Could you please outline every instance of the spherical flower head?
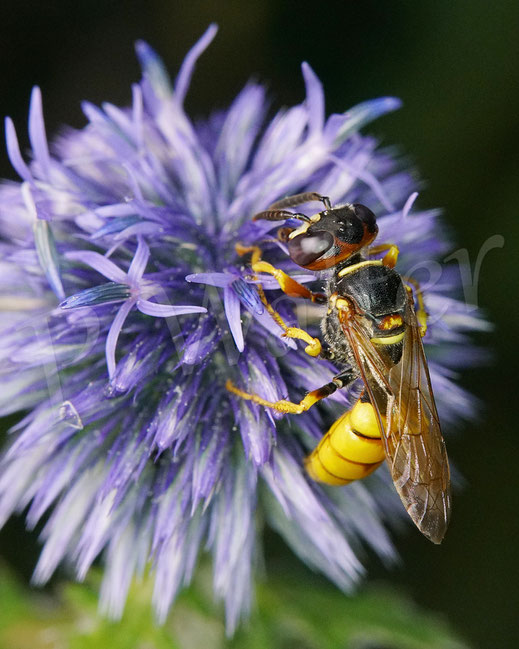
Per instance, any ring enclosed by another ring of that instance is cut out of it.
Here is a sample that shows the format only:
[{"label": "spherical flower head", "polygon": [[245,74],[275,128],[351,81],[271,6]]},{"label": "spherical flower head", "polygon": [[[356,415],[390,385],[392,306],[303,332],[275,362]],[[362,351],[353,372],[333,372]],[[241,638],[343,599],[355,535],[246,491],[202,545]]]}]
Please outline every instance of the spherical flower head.
[{"label": "spherical flower head", "polygon": [[[336,394],[301,417],[284,417],[225,390],[227,379],[271,401],[302,394],[329,381],[338,370],[330,362],[306,356],[301,343],[287,338],[261,302],[258,283],[287,323],[295,326],[302,315],[299,302],[282,294],[274,277],[251,274],[248,258],[237,255],[236,244],[262,245],[264,256],[304,284],[318,287],[323,278],[294,266],[276,235],[277,225],[250,218],[284,195],[317,190],[335,203],[367,204],[378,216],[381,241],[395,242],[400,248],[398,271],[411,274],[449,249],[436,211],[414,211],[415,179],[391,152],[379,149],[375,139],[358,132],[369,121],[400,106],[395,98],[380,98],[326,119],[322,86],[308,64],[302,64],[307,96],[301,104],[279,111],[269,120],[264,88],[249,82],[228,108],[194,123],[182,107],[196,61],[217,31],[212,25],[188,54],[172,86],[158,56],[143,42],[136,44],[144,79],[133,87],[132,107],[82,105],[89,124],[79,131],[68,130],[48,147],[39,88],[33,91],[28,122],[33,161],[27,163],[20,152],[13,123],[6,120],[7,150],[21,182],[5,182],[0,189],[0,303],[3,309],[0,340],[0,415],[25,411],[25,417],[14,428],[0,467],[0,523],[15,511],[24,511],[31,528],[44,518],[42,553],[33,579],[45,583],[60,563],[67,560],[81,580],[100,553],[106,565],[101,604],[113,616],[121,615],[131,578],[150,566],[155,578],[154,607],[163,621],[179,589],[190,580],[202,549],[213,556],[215,592],[224,600],[229,633],[250,608],[253,565],[260,551],[261,524],[266,520],[308,564],[348,591],[362,574],[361,546],[369,546],[387,561],[395,555],[385,524],[405,513],[383,468],[366,480],[341,488],[326,488],[308,478],[302,461],[336,417],[352,403],[360,386]],[[456,384],[456,370],[474,357],[464,332],[483,326],[476,313],[455,298],[458,275],[443,268],[441,280],[424,287],[430,326],[425,342],[440,415],[445,423],[473,412],[472,399]],[[321,310],[306,313],[308,328],[316,333]]]}]

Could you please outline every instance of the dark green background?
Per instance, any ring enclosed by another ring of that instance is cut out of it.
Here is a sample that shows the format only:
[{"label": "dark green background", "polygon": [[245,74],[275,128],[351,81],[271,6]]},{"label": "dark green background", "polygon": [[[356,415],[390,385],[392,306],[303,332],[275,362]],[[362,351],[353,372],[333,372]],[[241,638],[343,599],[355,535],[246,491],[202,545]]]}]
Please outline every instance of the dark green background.
[{"label": "dark green background", "polygon": [[[408,2],[293,2],[274,0],[259,2],[183,2],[152,0],[145,2],[18,2],[3,2],[0,24],[0,114],[13,116],[20,134],[24,133],[30,89],[34,83],[42,87],[48,132],[55,132],[61,123],[83,125],[79,101],[130,103],[130,84],[140,77],[132,46],[136,38],[146,38],[160,53],[173,73],[187,50],[212,20],[220,23],[220,34],[200,63],[188,99],[188,108],[197,115],[227,104],[251,74],[268,83],[277,104],[300,102],[304,92],[299,63],[307,59],[325,84],[328,112],[339,112],[364,99],[386,94],[402,97],[404,109],[377,122],[370,130],[411,154],[427,183],[419,199],[421,206],[442,206],[459,247],[468,249],[473,264],[484,241],[496,233],[504,236],[505,248],[492,250],[484,260],[479,283],[479,301],[495,324],[496,331],[480,340],[495,351],[495,361],[487,368],[467,372],[461,380],[485,402],[480,420],[448,438],[449,454],[466,478],[465,491],[456,494],[452,526],[442,547],[434,547],[412,530],[397,540],[403,560],[400,568],[388,573],[373,563],[371,575],[406,587],[419,603],[444,614],[475,646],[494,649],[519,646],[518,542],[519,464],[515,405],[517,401],[517,261],[519,218],[517,205],[519,113],[519,4],[516,0],[489,2],[481,0]],[[33,562],[34,542],[23,538],[21,522],[10,523],[0,538],[4,555],[26,575]],[[2,149],[0,176],[15,178]],[[285,556],[274,540],[269,546],[273,562]]]}]

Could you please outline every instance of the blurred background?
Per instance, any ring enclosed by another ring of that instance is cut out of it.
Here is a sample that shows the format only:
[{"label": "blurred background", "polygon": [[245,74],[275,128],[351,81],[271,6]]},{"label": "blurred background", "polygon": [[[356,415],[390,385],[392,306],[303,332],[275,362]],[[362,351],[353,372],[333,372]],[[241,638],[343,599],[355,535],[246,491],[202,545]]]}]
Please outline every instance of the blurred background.
[{"label": "blurred background", "polygon": [[[260,2],[147,0],[125,2],[92,0],[32,2],[3,0],[0,24],[0,114],[13,117],[23,144],[27,145],[25,129],[30,89],[36,83],[42,87],[47,131],[54,134],[64,122],[80,128],[84,123],[79,101],[130,103],[130,86],[140,75],[132,44],[139,37],[151,43],[174,75],[186,51],[213,20],[220,24],[220,33],[198,66],[187,102],[188,111],[196,116],[226,105],[251,75],[268,85],[275,105],[299,103],[304,93],[299,64],[307,59],[325,85],[328,112],[341,112],[358,102],[381,95],[397,95],[405,107],[364,129],[379,135],[384,143],[396,144],[413,159],[426,183],[419,198],[419,207],[442,207],[457,247],[467,249],[472,267],[485,240],[497,234],[504,236],[504,247],[492,249],[483,260],[478,283],[478,301],[495,325],[494,333],[480,337],[481,344],[494,350],[495,360],[487,367],[466,372],[460,380],[483,401],[479,419],[455,431],[446,431],[449,453],[466,480],[463,490],[455,494],[452,525],[442,546],[434,547],[412,528],[395,540],[403,562],[390,572],[373,560],[369,566],[370,580],[400,587],[421,607],[438,613],[474,647],[498,649],[519,646],[519,609],[517,541],[519,537],[519,469],[516,413],[517,391],[517,302],[519,225],[517,188],[519,179],[519,85],[516,74],[519,57],[519,3],[515,0],[441,0],[417,2],[341,1],[297,2],[266,0]],[[21,580],[28,580],[38,552],[36,535],[27,535],[21,520],[12,520],[0,534],[0,554]],[[267,539],[267,573],[305,571],[273,535]],[[0,176],[16,179],[1,145]],[[14,420],[0,424],[4,431]]]}]

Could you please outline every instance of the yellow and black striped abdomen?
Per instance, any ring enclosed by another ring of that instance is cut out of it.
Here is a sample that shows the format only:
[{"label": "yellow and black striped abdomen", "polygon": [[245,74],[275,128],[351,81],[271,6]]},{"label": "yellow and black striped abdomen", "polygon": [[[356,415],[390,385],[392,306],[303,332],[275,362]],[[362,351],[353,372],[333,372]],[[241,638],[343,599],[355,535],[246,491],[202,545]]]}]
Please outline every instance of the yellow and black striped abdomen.
[{"label": "yellow and black striped abdomen", "polygon": [[306,460],[306,468],[309,474],[314,480],[333,485],[344,485],[355,480],[364,478],[375,470],[384,460],[385,456],[376,415],[372,405],[368,402],[362,402],[358,400],[355,405],[335,422]]}]

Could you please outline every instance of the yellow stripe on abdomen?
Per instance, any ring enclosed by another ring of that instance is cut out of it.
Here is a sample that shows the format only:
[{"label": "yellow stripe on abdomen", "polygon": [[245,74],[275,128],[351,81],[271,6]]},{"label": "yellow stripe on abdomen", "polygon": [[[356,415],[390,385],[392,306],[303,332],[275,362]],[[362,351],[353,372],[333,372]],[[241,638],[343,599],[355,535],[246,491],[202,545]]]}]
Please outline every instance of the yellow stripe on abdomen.
[{"label": "yellow stripe on abdomen", "polygon": [[375,412],[370,403],[364,403],[359,400],[351,410],[347,412],[336,421],[307,459],[306,464],[307,471],[314,480],[333,485],[343,485],[355,480],[364,478],[376,469],[385,458],[378,422]]}]

